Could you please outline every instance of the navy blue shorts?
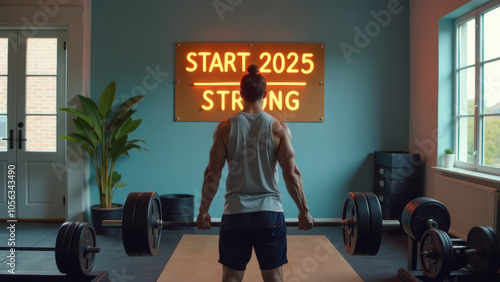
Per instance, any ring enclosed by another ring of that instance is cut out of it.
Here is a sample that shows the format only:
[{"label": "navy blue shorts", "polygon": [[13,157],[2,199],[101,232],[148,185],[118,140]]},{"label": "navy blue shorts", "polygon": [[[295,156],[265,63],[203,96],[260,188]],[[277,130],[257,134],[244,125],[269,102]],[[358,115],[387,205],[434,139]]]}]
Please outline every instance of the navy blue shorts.
[{"label": "navy blue shorts", "polygon": [[252,254],[252,246],[255,250],[256,255],[261,270],[267,270],[279,267],[288,262],[287,257],[286,223],[282,212],[259,212],[228,215],[223,215],[220,228],[219,247],[220,263],[234,270],[243,271],[250,259]]}]

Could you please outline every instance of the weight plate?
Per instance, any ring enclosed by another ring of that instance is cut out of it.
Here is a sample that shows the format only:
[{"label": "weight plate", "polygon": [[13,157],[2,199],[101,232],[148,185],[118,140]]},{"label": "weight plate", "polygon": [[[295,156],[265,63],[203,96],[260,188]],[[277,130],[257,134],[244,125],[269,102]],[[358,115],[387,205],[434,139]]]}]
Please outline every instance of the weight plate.
[{"label": "weight plate", "polygon": [[55,254],[56,264],[58,268],[61,273],[67,273],[68,269],[68,263],[67,258],[64,257],[64,250],[65,240],[69,225],[72,223],[70,222],[65,222],[60,226],[56,239],[55,250]]},{"label": "weight plate", "polygon": [[363,193],[369,205],[370,221],[370,233],[366,247],[367,247],[363,255],[372,256],[376,255],[378,252],[381,244],[382,234],[382,212],[381,208],[380,203],[377,197],[374,193]]},{"label": "weight plate", "polygon": [[82,276],[80,275],[86,275],[90,273],[92,269],[94,262],[95,257],[95,253],[86,252],[88,247],[96,247],[96,236],[95,231],[92,224],[85,222],[81,222],[75,230],[73,235],[70,265],[71,273],[67,274]]},{"label": "weight plate", "polygon": [[346,195],[342,215],[342,221],[348,221],[346,225],[342,226],[342,230],[344,245],[346,250],[349,255],[362,255],[366,252],[370,234],[370,218],[369,205],[363,193],[350,192]]},{"label": "weight plate", "polygon": [[480,252],[468,255],[469,262],[473,270],[482,274],[489,274],[497,272],[500,267],[500,254],[498,238],[494,229],[487,226],[476,226],[471,229],[468,234],[467,241],[468,248],[476,249]]},{"label": "weight plate", "polygon": [[423,272],[424,272],[425,276],[432,280],[442,280],[449,275],[453,268],[453,248],[451,239],[445,231],[437,229],[429,229],[421,236],[420,247],[420,260]]},{"label": "weight plate", "polygon": [[146,193],[141,193],[137,201],[135,214],[134,217],[134,228],[136,232],[137,240],[137,251],[140,256],[156,256],[158,252],[161,235],[161,228],[156,228],[156,221],[161,219],[161,206],[160,199],[157,193],[153,192],[148,192]]},{"label": "weight plate", "polygon": [[[71,261],[72,255],[71,251],[74,232],[76,228],[81,222],[69,222],[68,226],[64,236],[61,240],[58,238],[56,244],[60,242],[62,245],[56,253],[55,252],[56,258],[56,263],[60,272],[65,274],[71,272]],[[59,237],[59,232],[57,236]],[[56,249],[58,249],[57,247],[56,245]]]},{"label": "weight plate", "polygon": [[450,229],[451,221],[450,214],[444,205],[440,202],[431,198],[423,197],[419,197],[409,202],[405,207],[402,213],[402,226],[407,235],[414,240],[420,241],[424,232],[429,229],[428,224],[428,220],[434,220],[438,226],[437,228],[446,232]]},{"label": "weight plate", "polygon": [[137,201],[141,193],[130,193],[127,198],[124,204],[122,219],[122,239],[124,248],[127,255],[133,257],[140,256],[137,249],[137,242],[135,226],[135,221],[136,207]]}]

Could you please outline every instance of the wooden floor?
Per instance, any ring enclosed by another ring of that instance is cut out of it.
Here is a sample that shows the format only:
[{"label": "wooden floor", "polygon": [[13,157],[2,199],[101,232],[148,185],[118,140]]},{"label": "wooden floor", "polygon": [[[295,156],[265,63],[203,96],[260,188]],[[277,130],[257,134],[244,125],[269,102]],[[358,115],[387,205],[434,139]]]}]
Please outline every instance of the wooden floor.
[{"label": "wooden floor", "polygon": [[[296,281],[305,280],[318,282],[345,281],[357,282],[362,280],[358,275],[324,235],[291,235],[287,238],[289,250],[287,254],[289,263],[284,265],[283,272],[285,281]],[[222,280],[221,266],[218,262],[218,235],[184,235],[159,278],[159,282],[195,282],[218,281]],[[254,253],[244,273],[243,282],[262,281],[258,263]]]},{"label": "wooden floor", "polygon": [[[96,256],[93,271],[107,271],[112,281],[157,281],[167,263],[184,234],[207,235],[218,235],[218,228],[213,228],[208,231],[200,231],[193,228],[182,230],[163,230],[159,254],[155,257],[139,258],[128,257],[124,251],[121,239],[121,234],[97,237],[97,245],[101,248],[101,252]],[[381,250],[375,257],[352,257],[346,254],[342,241],[341,229],[337,227],[316,227],[308,231],[301,231],[294,227],[288,227],[288,235],[323,235],[328,239],[338,252],[363,281],[400,281],[397,277],[398,269],[407,265],[407,235],[383,233]],[[17,223],[16,234],[16,245],[21,246],[55,246],[56,236],[60,223]],[[16,273],[35,273],[41,275],[58,274],[53,252],[31,252],[25,251],[16,253]],[[7,223],[0,222],[0,245],[6,246],[8,236]],[[7,264],[6,251],[0,251],[0,274],[6,274],[8,268]],[[337,264],[332,264],[331,269],[336,270],[340,268]],[[302,281],[316,282],[314,280],[299,280]]]}]

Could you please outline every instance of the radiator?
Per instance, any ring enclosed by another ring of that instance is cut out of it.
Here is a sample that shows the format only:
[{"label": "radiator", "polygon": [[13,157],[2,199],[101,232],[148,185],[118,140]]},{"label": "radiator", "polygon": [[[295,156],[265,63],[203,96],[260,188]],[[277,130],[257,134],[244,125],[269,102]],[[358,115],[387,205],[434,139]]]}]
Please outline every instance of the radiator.
[{"label": "radiator", "polygon": [[451,227],[449,233],[450,233],[465,240],[470,229],[475,226],[492,226],[498,233],[498,201],[500,194],[500,189],[486,186],[474,183],[440,175],[435,175],[435,199],[443,203],[448,210],[451,216]]}]

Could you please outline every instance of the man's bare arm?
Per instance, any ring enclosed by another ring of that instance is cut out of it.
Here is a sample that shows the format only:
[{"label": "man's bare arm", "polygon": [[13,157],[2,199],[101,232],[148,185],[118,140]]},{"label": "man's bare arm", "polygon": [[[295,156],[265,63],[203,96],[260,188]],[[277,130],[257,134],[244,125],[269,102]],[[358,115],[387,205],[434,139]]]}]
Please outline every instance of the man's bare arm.
[{"label": "man's bare arm", "polygon": [[219,124],[214,133],[214,141],[209,154],[209,162],[204,173],[204,178],[202,188],[202,192],[198,218],[197,219],[197,225],[199,229],[210,229],[210,216],[208,212],[212,201],[217,192],[222,172],[226,158],[226,146],[224,136],[227,130],[228,124],[224,121]]},{"label": "man's bare arm", "polygon": [[277,150],[277,158],[282,170],[287,190],[297,206],[299,210],[299,229],[310,229],[313,225],[313,221],[312,217],[309,213],[309,209],[307,205],[306,200],[301,173],[295,161],[295,152],[291,143],[291,132],[285,124],[278,121],[273,126],[273,131],[279,139],[279,144]]}]

